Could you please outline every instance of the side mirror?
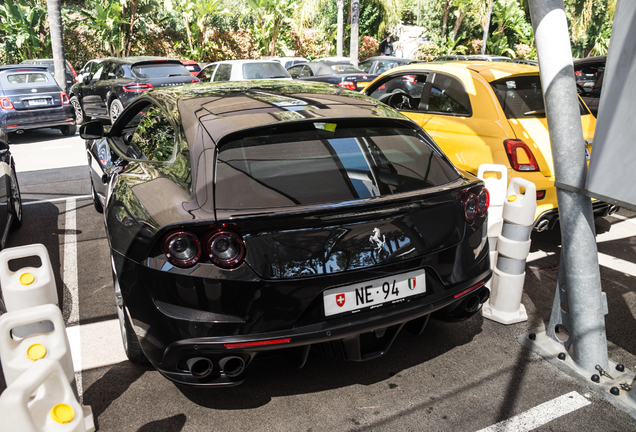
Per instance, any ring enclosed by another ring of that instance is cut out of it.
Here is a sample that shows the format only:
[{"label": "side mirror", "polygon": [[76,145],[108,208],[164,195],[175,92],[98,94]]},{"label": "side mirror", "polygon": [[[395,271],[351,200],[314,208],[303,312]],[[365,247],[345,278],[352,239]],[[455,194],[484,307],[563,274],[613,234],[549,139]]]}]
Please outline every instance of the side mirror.
[{"label": "side mirror", "polygon": [[90,82],[90,78],[89,74],[87,74],[82,77],[82,81],[84,84],[88,84]]},{"label": "side mirror", "polygon": [[104,127],[100,121],[90,121],[80,127],[80,135],[82,139],[88,140],[92,140],[99,139],[104,137]]}]

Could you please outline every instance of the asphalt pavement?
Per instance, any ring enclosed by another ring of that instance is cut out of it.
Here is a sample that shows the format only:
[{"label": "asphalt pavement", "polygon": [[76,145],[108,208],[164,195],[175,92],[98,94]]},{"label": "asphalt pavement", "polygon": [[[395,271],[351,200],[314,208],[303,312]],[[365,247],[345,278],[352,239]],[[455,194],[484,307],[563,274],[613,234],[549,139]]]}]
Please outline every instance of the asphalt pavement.
[{"label": "asphalt pavement", "polygon": [[[276,357],[255,361],[246,382],[237,387],[221,389],[199,389],[173,384],[151,367],[132,364],[125,359],[118,325],[102,215],[94,211],[83,143],[79,137],[64,137],[57,131],[35,131],[11,138],[24,205],[24,226],[10,235],[8,247],[43,242],[50,254],[73,353],[77,381],[84,404],[92,407],[99,431],[179,432],[212,431],[531,431],[636,431],[636,421],[606,401],[605,397],[567,375],[521,345],[516,337],[549,322],[556,285],[561,241],[558,231],[533,234],[522,301],[530,317],[527,322],[506,326],[477,316],[461,323],[444,323],[431,320],[422,336],[401,333],[386,356],[367,362],[347,362],[312,353],[304,369],[294,369]],[[609,309],[606,321],[609,357],[636,371],[636,213],[622,210],[616,215],[596,221],[602,288],[607,294]],[[0,391],[6,387],[0,376]]]}]

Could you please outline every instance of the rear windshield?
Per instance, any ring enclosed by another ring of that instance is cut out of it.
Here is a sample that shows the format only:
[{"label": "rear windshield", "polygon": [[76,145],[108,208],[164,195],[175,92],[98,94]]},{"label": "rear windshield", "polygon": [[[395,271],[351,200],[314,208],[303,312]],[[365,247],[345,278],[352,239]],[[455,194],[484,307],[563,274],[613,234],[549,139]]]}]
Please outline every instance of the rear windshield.
[{"label": "rear windshield", "polygon": [[49,81],[47,74],[41,73],[21,73],[19,74],[13,74],[7,76],[7,81],[11,84],[16,84],[39,83],[45,83]]},{"label": "rear windshield", "polygon": [[181,64],[145,64],[143,65],[132,66],[132,70],[135,75],[140,78],[158,78],[162,77],[185,76],[191,76],[190,72]]},{"label": "rear windshield", "polygon": [[249,80],[260,79],[283,78],[289,78],[290,76],[280,63],[276,62],[270,63],[246,63],[242,65],[243,74],[243,78]]},{"label": "rear windshield", "polygon": [[[537,74],[532,76],[511,77],[498,80],[491,83],[491,85],[507,118],[512,119],[517,119],[531,117],[545,117],[545,109],[540,78]],[[579,101],[580,114],[584,115],[589,113],[583,104]]]},{"label": "rear windshield", "polygon": [[459,177],[458,173],[446,159],[414,130],[403,127],[355,127],[333,123],[308,123],[290,130],[289,126],[283,131],[271,129],[222,144],[218,155],[215,192],[217,209],[234,209],[280,207],[351,201],[415,191],[449,183]]},{"label": "rear windshield", "polygon": [[187,64],[189,65],[184,65],[184,66],[188,71],[193,72],[198,72],[202,69],[198,66],[200,65],[195,65]]}]

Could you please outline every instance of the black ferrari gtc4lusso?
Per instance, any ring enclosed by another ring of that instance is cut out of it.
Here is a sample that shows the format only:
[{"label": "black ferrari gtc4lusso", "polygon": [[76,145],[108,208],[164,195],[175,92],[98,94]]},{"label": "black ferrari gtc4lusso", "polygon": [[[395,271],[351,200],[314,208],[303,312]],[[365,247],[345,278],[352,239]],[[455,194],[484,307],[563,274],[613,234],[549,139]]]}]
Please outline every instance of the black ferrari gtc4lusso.
[{"label": "black ferrari gtc4lusso", "polygon": [[149,361],[167,378],[190,385],[236,385],[243,381],[248,366],[258,355],[280,353],[299,367],[305,364],[311,345],[326,354],[354,361],[373,359],[385,353],[403,328],[421,334],[430,316],[446,320],[463,320],[475,314],[490,293],[483,283],[491,276],[485,220],[490,198],[482,180],[456,169],[424,131],[401,114],[368,97],[328,84],[295,82],[249,81],[200,84],[147,91],[127,107],[107,133],[100,122],[89,122],[82,127],[92,170],[94,206],[104,215],[111,256],[117,306],[126,353],[133,362]]}]

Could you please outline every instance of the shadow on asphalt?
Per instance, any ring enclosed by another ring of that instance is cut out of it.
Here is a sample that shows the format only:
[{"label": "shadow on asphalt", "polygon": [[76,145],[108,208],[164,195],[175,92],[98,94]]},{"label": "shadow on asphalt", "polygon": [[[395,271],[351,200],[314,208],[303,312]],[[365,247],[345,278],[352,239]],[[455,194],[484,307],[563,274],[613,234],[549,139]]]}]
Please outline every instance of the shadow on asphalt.
[{"label": "shadow on asphalt", "polygon": [[[327,357],[312,351],[303,369],[295,369],[288,365],[282,358],[276,357],[257,359],[252,363],[245,382],[237,387],[213,389],[190,387],[176,385],[177,389],[187,398],[198,405],[212,409],[233,410],[252,409],[268,404],[273,398],[321,392],[357,385],[367,386],[388,380],[387,389],[394,389],[398,385],[390,382],[391,377],[398,376],[403,371],[441,356],[459,346],[470,343],[482,330],[483,319],[479,313],[467,321],[456,323],[447,323],[431,320],[421,336],[415,336],[403,331],[397,337],[390,350],[382,357],[366,362],[353,362]],[[433,378],[438,371],[431,371]]]},{"label": "shadow on asphalt", "polygon": [[27,144],[39,142],[48,142],[66,138],[70,138],[68,136],[64,136],[60,130],[55,128],[48,128],[44,129],[25,130],[22,134],[12,133],[8,137],[10,145],[14,145]]},{"label": "shadow on asphalt", "polygon": [[180,432],[185,424],[187,419],[184,414],[179,414],[174,416],[161,420],[154,421],[147,424],[137,430],[137,432],[154,432],[158,431],[165,432]]}]

